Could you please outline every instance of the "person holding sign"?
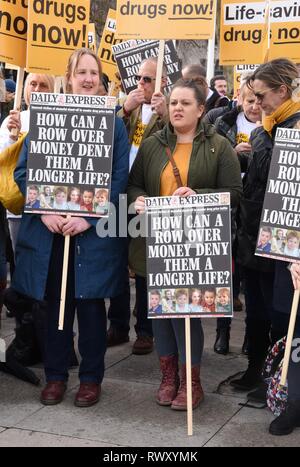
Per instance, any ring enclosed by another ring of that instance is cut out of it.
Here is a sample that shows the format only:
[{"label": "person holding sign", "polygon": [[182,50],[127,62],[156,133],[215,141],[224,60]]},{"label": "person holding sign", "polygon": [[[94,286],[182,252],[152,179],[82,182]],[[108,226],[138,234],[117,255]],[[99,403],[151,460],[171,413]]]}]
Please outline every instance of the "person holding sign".
[{"label": "person holding sign", "polygon": [[[261,106],[257,103],[252,90],[248,88],[245,81],[241,84],[240,92],[239,105],[230,110],[228,110],[216,119],[215,126],[218,133],[227,138],[234,149],[236,153],[240,163],[242,173],[246,172],[251,160],[251,145],[249,144],[251,133],[257,126],[262,117]],[[229,350],[230,328],[230,320],[219,318],[217,321],[217,335],[214,350],[218,353],[223,354],[227,354]],[[237,311],[242,310],[242,304],[238,297],[240,289],[240,276],[239,265],[236,260],[237,244],[237,238],[233,244],[234,272],[233,281],[234,309]],[[247,341],[247,331],[246,331],[243,348]]]},{"label": "person holding sign", "polygon": [[[45,405],[53,405],[61,402],[67,387],[69,361],[73,338],[73,327],[75,308],[77,313],[79,336],[79,349],[82,359],[79,370],[80,386],[75,398],[75,405],[79,407],[88,407],[98,402],[101,390],[101,384],[104,374],[104,359],[106,348],[106,314],[104,298],[116,295],[123,285],[119,272],[124,266],[126,260],[122,240],[117,237],[100,238],[96,231],[97,219],[89,217],[64,217],[60,215],[39,215],[23,214],[18,240],[16,268],[12,285],[14,289],[38,300],[45,300],[47,308],[47,321],[45,371],[47,383],[41,394],[41,402]],[[73,52],[69,59],[66,76],[69,93],[91,96],[97,95],[100,89],[102,70],[99,58],[89,49],[80,49]],[[111,190],[111,202],[118,206],[119,194],[126,190],[128,175],[128,153],[127,134],[123,122],[117,118],[115,122]],[[58,278],[62,277],[64,238],[69,234],[71,238],[67,282],[64,327],[62,331],[58,329],[58,324],[61,292]],[[26,139],[18,166],[15,171],[15,178],[21,190],[25,193],[26,165],[28,154],[28,143]]]},{"label": "person holding sign", "polygon": [[[240,390],[249,390],[261,385],[261,373],[271,339],[274,343],[286,334],[287,326],[287,320],[284,314],[291,309],[292,294],[291,289],[291,280],[284,261],[276,261],[254,255],[258,236],[260,221],[274,143],[275,134],[278,127],[293,128],[300,119],[300,102],[293,97],[297,91],[298,81],[298,71],[296,65],[288,59],[280,58],[260,65],[247,80],[248,85],[254,94],[257,104],[260,105],[264,114],[262,126],[252,132],[250,142],[252,149],[252,162],[243,180],[244,184],[244,190],[240,205],[238,237],[239,250],[238,254],[239,260],[244,267],[247,335],[249,342],[248,367],[244,375],[240,378],[230,382],[234,387]],[[286,284],[290,282],[290,289],[286,290]],[[274,281],[274,268],[276,272],[276,276]]]},{"label": "person holding sign", "polygon": [[[210,192],[210,193],[222,191],[231,193],[232,207],[237,206],[241,192],[241,181],[239,165],[233,150],[227,140],[217,134],[212,126],[204,124],[201,120],[204,112],[205,100],[204,94],[194,81],[179,80],[174,86],[171,93],[169,107],[170,122],[165,128],[146,139],[141,145],[129,177],[128,195],[129,203],[134,203],[137,215],[145,212],[145,197],[176,196],[186,197],[190,195]],[[157,404],[170,406],[176,410],[187,410],[185,331],[184,319],[165,319],[153,319],[153,329],[156,348],[159,356],[162,375],[162,381],[156,397]],[[192,390],[192,402],[193,408],[197,407],[204,398],[200,380],[200,367],[203,348],[203,332],[200,318],[191,319]],[[130,244],[129,263],[146,290],[146,251],[144,238],[133,238]],[[182,184],[179,188],[167,151],[168,147],[180,174]],[[178,390],[178,365],[180,361],[180,385]],[[178,284],[178,295],[184,284]]]},{"label": "person holding sign", "polygon": [[131,144],[130,157],[130,168],[131,168],[137,154],[141,142],[149,135],[163,127],[167,121],[168,115],[167,111],[166,100],[163,94],[163,89],[167,83],[167,72],[164,64],[163,69],[163,75],[161,85],[161,91],[155,94],[155,84],[157,65],[157,58],[150,58],[143,61],[140,66],[138,73],[136,77],[137,88],[129,93],[123,105],[122,109],[117,114],[122,118],[127,128],[129,135],[129,143]]}]

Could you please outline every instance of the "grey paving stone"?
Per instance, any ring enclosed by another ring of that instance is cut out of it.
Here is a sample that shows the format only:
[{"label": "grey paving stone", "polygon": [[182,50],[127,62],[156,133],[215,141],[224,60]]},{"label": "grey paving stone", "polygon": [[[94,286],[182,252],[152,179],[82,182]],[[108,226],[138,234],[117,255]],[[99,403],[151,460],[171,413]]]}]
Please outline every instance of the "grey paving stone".
[{"label": "grey paving stone", "polygon": [[233,416],[237,409],[235,401],[214,395],[209,395],[200,407],[194,411],[194,437],[187,437],[186,413],[173,411],[167,407],[160,407],[155,403],[153,389],[151,385],[139,383],[127,383],[117,380],[107,379],[103,387],[103,393],[100,403],[88,409],[79,409],[73,406],[68,397],[60,406],[46,407],[40,412],[28,417],[18,424],[18,428],[23,428],[74,437],[92,439],[102,442],[128,446],[200,446],[204,444]]},{"label": "grey paving stone", "polygon": [[[37,386],[24,382],[10,375],[0,372],[0,385],[1,389],[0,404],[1,424],[7,427],[10,427],[15,425],[22,420],[32,414],[40,411],[44,406],[39,402],[40,393],[44,384],[43,370],[35,368],[34,371],[41,379],[41,384]],[[76,387],[79,383],[76,377],[71,374],[69,382],[69,390]]]},{"label": "grey paving stone", "polygon": [[270,423],[274,418],[271,412],[267,409],[260,410],[247,408],[242,408],[210,441],[206,446],[211,447],[225,446],[240,447],[299,447],[300,443],[300,429],[296,429],[293,433],[287,436],[273,436],[268,433],[268,428]]},{"label": "grey paving stone", "polygon": [[0,431],[0,447],[6,447],[10,446],[19,447],[113,447],[113,444],[101,443],[94,440],[91,441],[78,438],[74,438],[66,436],[61,436],[52,434],[16,429],[8,429],[2,433]]}]

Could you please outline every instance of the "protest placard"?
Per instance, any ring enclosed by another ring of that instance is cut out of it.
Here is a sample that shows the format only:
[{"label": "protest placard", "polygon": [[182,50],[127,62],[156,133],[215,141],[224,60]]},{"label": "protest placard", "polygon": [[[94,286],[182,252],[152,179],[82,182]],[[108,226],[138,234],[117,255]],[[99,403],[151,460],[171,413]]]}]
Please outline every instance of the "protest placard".
[{"label": "protest placard", "polygon": [[228,0],[222,0],[221,5],[220,40],[220,63],[224,65],[263,63],[265,55],[265,51],[263,50],[265,25],[266,21],[265,14],[266,2],[259,0],[244,1]]},{"label": "protest placard", "polygon": [[116,28],[116,11],[112,9],[109,9],[102,35],[100,45],[98,51],[98,55],[101,61],[102,67],[103,72],[106,73],[109,78],[109,81],[115,83],[115,94],[120,90],[121,81],[116,74],[118,70],[112,50],[112,45],[122,42],[121,38],[115,38]]},{"label": "protest placard", "polygon": [[277,128],[274,147],[272,156],[264,202],[262,212],[259,232],[255,254],[258,255],[291,262],[300,260],[300,151],[300,130],[296,129],[282,128]]},{"label": "protest placard", "polygon": [[88,48],[90,48],[95,54],[96,52],[96,38],[95,23],[89,23],[88,30]]},{"label": "protest placard", "polygon": [[7,1],[1,1],[0,6],[0,61],[5,62],[9,62],[20,67],[25,67],[26,61],[27,26],[27,12],[28,14],[27,0],[9,0]]},{"label": "protest placard", "polygon": [[[119,71],[124,89],[127,94],[137,87],[136,75],[143,60],[154,57],[158,57],[159,45],[159,41],[135,40],[129,40],[113,46],[112,48]],[[167,70],[167,85],[165,89],[166,93],[169,93],[173,85],[181,76],[181,66],[173,41],[166,41],[164,45],[164,63]]]},{"label": "protest placard", "polygon": [[115,98],[104,96],[91,96],[39,93],[32,93],[30,111],[30,125],[28,155],[27,176],[26,182],[27,190],[25,212],[67,214],[74,216],[97,217],[108,215],[108,207],[110,195],[113,146],[113,135],[115,112]]},{"label": "protest placard", "polygon": [[[300,18],[300,5],[298,1],[290,0],[272,0],[271,2],[258,0],[245,1],[227,0],[222,0],[221,7],[220,52],[220,63],[224,65],[263,63],[267,59],[269,60],[274,58],[285,57],[297,62],[300,60],[300,52],[299,48],[300,34],[299,22]],[[268,30],[271,38],[268,41]]]},{"label": "protest placard", "polygon": [[148,318],[218,317],[232,317],[231,251],[230,206],[230,193],[210,193],[185,197],[162,197],[146,198],[147,232],[147,250]]},{"label": "protest placard", "polygon": [[48,2],[45,0],[32,0],[28,6],[28,34],[26,68],[29,71],[35,73],[44,73],[62,76],[65,74],[68,58],[75,49],[88,46],[88,35],[90,2],[87,0],[56,0],[52,2]]},{"label": "protest placard", "polygon": [[273,0],[270,2],[271,8],[271,27],[270,50],[267,58],[270,60],[283,57],[288,58],[297,63],[300,61],[300,5],[299,1],[291,0]]},{"label": "protest placard", "polygon": [[117,37],[121,37],[124,39],[154,39],[158,40],[177,39],[209,39],[213,37],[216,0],[190,1],[166,0],[160,2],[153,2],[153,0],[137,0],[133,1],[125,0],[117,0]]},{"label": "protest placard", "polygon": [[234,96],[236,97],[241,84],[240,80],[242,75],[246,75],[251,74],[257,69],[259,65],[257,64],[252,64],[250,65],[236,65],[234,68]]}]

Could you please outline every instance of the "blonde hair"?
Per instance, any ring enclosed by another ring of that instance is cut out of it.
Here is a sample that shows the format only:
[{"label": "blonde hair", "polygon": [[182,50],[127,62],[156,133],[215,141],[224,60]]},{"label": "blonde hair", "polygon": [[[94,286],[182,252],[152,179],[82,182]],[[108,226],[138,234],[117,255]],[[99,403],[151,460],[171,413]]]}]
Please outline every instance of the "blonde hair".
[{"label": "blonde hair", "polygon": [[78,66],[79,61],[83,55],[89,55],[94,58],[97,64],[99,73],[99,78],[101,82],[102,78],[102,67],[101,62],[99,58],[91,49],[85,48],[81,48],[76,50],[70,55],[67,66],[65,78],[66,82],[66,93],[70,94],[71,92],[72,94],[72,87],[69,82],[69,81],[71,77],[75,72]]},{"label": "blonde hair", "polygon": [[227,294],[228,297],[230,297],[230,292],[228,288],[222,288],[220,289],[219,289],[217,293],[219,294],[217,295],[226,294]]},{"label": "blonde hair", "polygon": [[26,78],[24,86],[24,90],[23,94],[26,105],[29,106],[30,102],[31,89],[30,88],[30,80],[31,80],[33,76],[41,77],[44,78],[47,83],[49,88],[49,92],[53,93],[54,91],[55,80],[54,76],[50,75],[44,74],[29,73],[27,77]]}]

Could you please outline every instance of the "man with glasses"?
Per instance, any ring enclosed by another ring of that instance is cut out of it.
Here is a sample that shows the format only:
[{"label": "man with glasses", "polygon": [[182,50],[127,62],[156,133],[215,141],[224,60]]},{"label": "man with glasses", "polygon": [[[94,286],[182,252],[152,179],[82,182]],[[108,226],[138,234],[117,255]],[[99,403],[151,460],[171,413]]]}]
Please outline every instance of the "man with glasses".
[{"label": "man with glasses", "polygon": [[[164,65],[160,87],[160,91],[155,93],[156,76],[157,66],[157,58],[152,57],[143,61],[140,66],[136,78],[137,87],[129,93],[122,107],[118,112],[118,116],[122,118],[128,131],[129,144],[131,145],[129,165],[130,171],[136,157],[140,145],[143,140],[164,127],[168,120],[168,115],[166,99],[163,94],[163,90],[167,83],[167,72]],[[128,342],[129,323],[130,317],[130,294],[128,276],[126,277],[126,291],[121,295],[111,300],[111,305],[108,316],[110,323],[110,327],[107,334],[107,346],[109,347]],[[137,277],[136,286],[136,316],[137,322],[135,328],[137,334],[137,338],[133,346],[133,354],[143,355],[152,352],[153,348],[153,337],[151,320],[147,320],[147,312],[148,308],[147,299],[147,294],[144,288],[144,284],[139,282]]]},{"label": "man with glasses", "polygon": [[129,136],[129,143],[131,144],[130,159],[130,170],[134,161],[140,145],[144,139],[162,128],[167,121],[167,108],[165,96],[163,94],[163,90],[167,83],[167,76],[166,71],[163,67],[163,74],[159,93],[155,93],[156,76],[157,66],[157,58],[150,58],[143,61],[136,76],[137,88],[129,93],[123,105],[123,108],[118,112],[118,116],[122,118],[127,128]]}]

